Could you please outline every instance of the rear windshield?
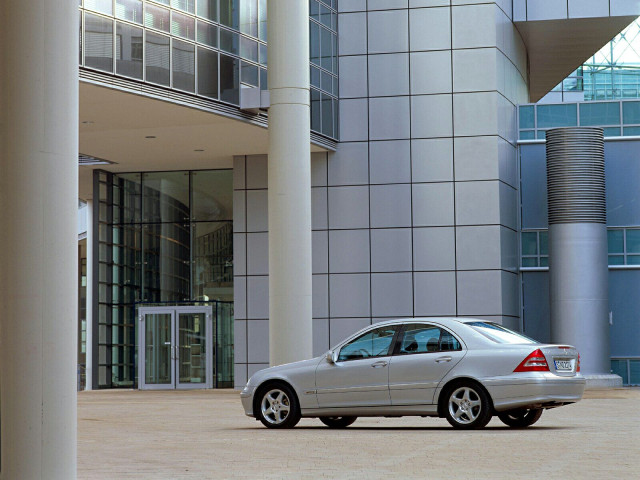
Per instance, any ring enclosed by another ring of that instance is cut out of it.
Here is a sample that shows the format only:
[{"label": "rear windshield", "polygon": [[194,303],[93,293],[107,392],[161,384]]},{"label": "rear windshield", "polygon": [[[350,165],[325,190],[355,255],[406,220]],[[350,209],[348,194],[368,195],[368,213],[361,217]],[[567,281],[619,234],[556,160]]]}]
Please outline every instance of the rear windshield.
[{"label": "rear windshield", "polygon": [[490,322],[467,322],[466,325],[470,326],[487,338],[497,343],[504,344],[536,344],[536,341],[521,334],[508,329],[498,324]]}]

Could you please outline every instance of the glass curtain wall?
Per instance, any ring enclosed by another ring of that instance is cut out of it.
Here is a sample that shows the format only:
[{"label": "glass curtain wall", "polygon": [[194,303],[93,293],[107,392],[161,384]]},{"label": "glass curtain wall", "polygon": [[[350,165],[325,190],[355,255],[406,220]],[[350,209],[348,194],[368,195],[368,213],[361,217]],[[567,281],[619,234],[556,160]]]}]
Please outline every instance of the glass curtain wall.
[{"label": "glass curtain wall", "polygon": [[636,19],[624,30],[590,58],[561,83],[555,87],[552,91],[567,93],[572,92],[583,93],[585,101],[608,100],[631,98],[640,98],[640,20]]},{"label": "glass curtain wall", "polygon": [[[136,381],[136,304],[177,304],[185,302],[233,301],[232,170],[213,170],[208,171],[193,171],[116,174],[100,171],[94,172],[94,198],[98,199],[97,228],[98,273],[97,278],[98,304],[98,387],[133,387]],[[221,354],[233,356],[232,341],[221,349]]]},{"label": "glass curtain wall", "polygon": [[[267,0],[80,0],[80,67],[108,73],[176,90],[236,106],[240,105],[240,91],[244,88],[259,88],[267,91]],[[310,0],[311,106],[311,122],[312,130],[328,137],[337,138],[338,77],[337,58],[337,0]]]}]

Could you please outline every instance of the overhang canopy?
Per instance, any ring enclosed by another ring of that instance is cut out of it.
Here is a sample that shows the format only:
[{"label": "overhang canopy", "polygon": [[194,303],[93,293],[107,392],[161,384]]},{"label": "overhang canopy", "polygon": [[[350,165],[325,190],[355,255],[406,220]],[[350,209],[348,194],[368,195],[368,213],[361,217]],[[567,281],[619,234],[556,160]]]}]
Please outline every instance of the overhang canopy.
[{"label": "overhang canopy", "polygon": [[527,47],[529,62],[529,78],[530,102],[535,102],[539,100],[627,26],[635,20],[636,16],[610,16],[594,18],[574,18],[564,19],[516,22],[516,26],[520,32]]}]

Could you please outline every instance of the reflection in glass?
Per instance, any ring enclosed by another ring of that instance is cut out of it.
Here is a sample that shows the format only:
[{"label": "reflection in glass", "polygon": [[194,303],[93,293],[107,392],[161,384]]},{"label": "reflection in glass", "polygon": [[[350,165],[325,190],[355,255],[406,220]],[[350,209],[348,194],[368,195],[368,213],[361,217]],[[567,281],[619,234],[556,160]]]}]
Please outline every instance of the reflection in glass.
[{"label": "reflection in glass", "polygon": [[213,47],[217,47],[217,36],[218,28],[215,26],[202,21],[198,21],[197,26],[197,42]]},{"label": "reflection in glass", "polygon": [[215,360],[216,366],[215,370],[217,378],[216,386],[219,388],[233,388],[234,384],[234,307],[232,302],[227,303],[218,303],[216,306],[216,333],[216,349]]},{"label": "reflection in glass", "polygon": [[144,280],[143,300],[150,302],[181,302],[190,299],[190,237],[188,225],[173,223],[143,225],[143,246]]},{"label": "reflection in glass", "polygon": [[152,28],[166,32],[170,32],[170,10],[150,4],[146,4],[144,25],[148,28]]},{"label": "reflection in glass", "polygon": [[331,71],[332,69],[332,46],[333,42],[332,35],[330,31],[324,28],[320,28],[320,52],[321,56],[320,61],[320,66],[325,69]]},{"label": "reflection in glass", "polygon": [[239,103],[239,61],[238,59],[221,54],[220,57],[220,99],[226,102],[238,105]]},{"label": "reflection in glass", "polygon": [[213,51],[198,47],[198,73],[197,77],[198,81],[198,94],[213,98],[218,98],[218,54]]},{"label": "reflection in glass", "polygon": [[169,37],[152,33],[148,31],[146,33],[145,51],[146,57],[146,81],[166,86],[169,86],[170,80],[170,41]]},{"label": "reflection in glass", "polygon": [[204,18],[208,19],[212,21],[217,21],[217,0],[197,0],[197,15]]},{"label": "reflection in glass", "polygon": [[86,13],[85,16],[85,66],[91,68],[111,72],[113,71],[113,21],[105,18]]},{"label": "reflection in glass", "polygon": [[259,68],[256,66],[242,61],[241,72],[241,80],[243,84],[247,84],[255,87],[259,87]]},{"label": "reflection in glass", "polygon": [[206,383],[206,315],[203,313],[180,313],[178,316],[178,359],[179,383]]},{"label": "reflection in glass", "polygon": [[267,0],[258,0],[258,7],[259,11],[258,15],[259,28],[258,26],[259,31],[258,35],[260,40],[267,41]]},{"label": "reflection in glass", "polygon": [[145,316],[145,384],[171,384],[171,314],[166,314],[150,314]]},{"label": "reflection in glass", "polygon": [[187,172],[153,172],[143,174],[144,189],[143,190],[143,222],[184,222],[189,220],[189,176]]},{"label": "reflection in glass", "polygon": [[311,120],[311,129],[317,132],[321,132],[321,117],[320,96],[320,92],[312,88],[310,91],[311,102],[310,100]]},{"label": "reflection in glass", "polygon": [[195,0],[171,0],[171,7],[179,9],[185,11],[189,13],[194,13],[194,4]]},{"label": "reflection in glass", "polygon": [[328,95],[322,94],[321,98],[322,104],[322,134],[329,136],[333,136],[333,126],[332,103],[332,99]]},{"label": "reflection in glass", "polygon": [[172,35],[182,37],[191,40],[195,39],[195,18],[173,11],[171,15],[171,31]]},{"label": "reflection in glass", "polygon": [[109,15],[112,15],[113,11],[112,8],[112,0],[85,0],[85,8]]},{"label": "reflection in glass", "polygon": [[219,0],[220,8],[220,22],[221,24],[237,30],[239,27],[239,10],[238,6],[239,0]]},{"label": "reflection in glass", "polygon": [[195,92],[195,45],[177,40],[174,40],[172,49],[173,61],[173,86],[174,88],[190,92]]},{"label": "reflection in glass", "polygon": [[240,55],[242,58],[250,60],[257,63],[258,61],[258,43],[249,39],[244,37],[240,37]]},{"label": "reflection in glass", "polygon": [[116,33],[116,73],[120,75],[126,76],[138,79],[142,79],[143,73],[143,29],[119,22],[117,22]]},{"label": "reflection in glass", "polygon": [[232,222],[199,222],[193,224],[193,247],[192,295],[195,300],[208,301],[212,300],[233,301],[233,227]]},{"label": "reflection in glass", "polygon": [[254,37],[258,37],[258,7],[257,0],[242,0],[240,3],[240,30],[241,32]]},{"label": "reflection in glass", "polygon": [[142,14],[143,8],[141,0],[116,0],[115,7],[115,16],[118,18],[124,19],[134,23],[142,24]]},{"label": "reflection in glass", "polygon": [[233,54],[238,55],[239,53],[239,36],[238,34],[225,29],[220,29],[220,48],[225,51]]},{"label": "reflection in glass", "polygon": [[141,214],[141,174],[137,173],[131,174],[121,174],[113,178],[112,195],[113,208],[112,213],[112,219],[113,223],[133,223],[140,222]]}]

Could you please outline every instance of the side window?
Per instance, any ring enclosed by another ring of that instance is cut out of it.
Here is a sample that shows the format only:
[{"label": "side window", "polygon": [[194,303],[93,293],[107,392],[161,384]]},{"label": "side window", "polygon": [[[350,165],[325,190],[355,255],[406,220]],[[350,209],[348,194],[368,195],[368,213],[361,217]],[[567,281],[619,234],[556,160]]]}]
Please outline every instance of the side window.
[{"label": "side window", "polygon": [[458,340],[449,332],[443,329],[440,340],[440,351],[452,351],[461,350],[461,346]]},{"label": "side window", "polygon": [[441,330],[437,327],[430,325],[418,324],[416,325],[408,325],[405,330],[402,342],[400,346],[399,354],[409,354],[435,352],[439,350],[439,345]]},{"label": "side window", "polygon": [[420,353],[425,353],[443,351],[451,351],[460,350],[461,346],[458,340],[448,331],[432,325],[418,324],[414,325],[408,325],[404,332],[398,353],[402,355]]},{"label": "side window", "polygon": [[388,354],[396,330],[395,326],[376,328],[368,332],[353,340],[342,347],[339,354],[338,361],[344,361],[374,357],[385,356]]}]

